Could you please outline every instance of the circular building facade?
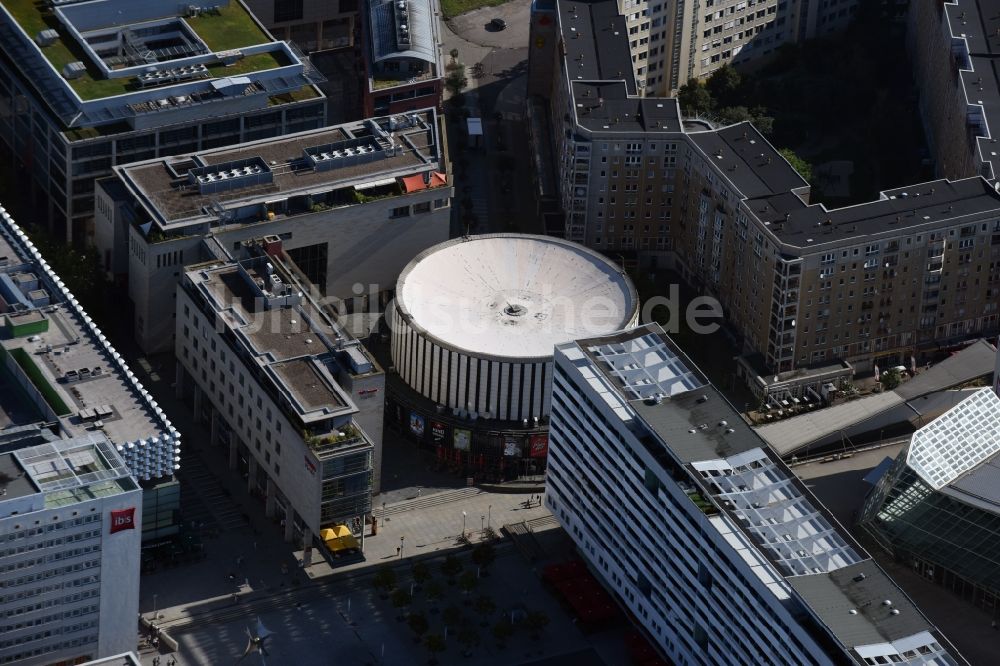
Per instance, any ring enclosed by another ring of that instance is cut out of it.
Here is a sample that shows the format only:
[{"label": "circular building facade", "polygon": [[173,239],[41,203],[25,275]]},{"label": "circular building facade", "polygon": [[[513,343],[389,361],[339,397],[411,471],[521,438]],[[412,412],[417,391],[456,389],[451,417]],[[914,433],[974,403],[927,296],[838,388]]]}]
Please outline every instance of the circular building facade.
[{"label": "circular building facade", "polygon": [[[413,259],[402,272],[397,283],[395,302],[388,315],[391,328],[391,355],[396,372],[408,388],[406,403],[388,418],[398,417],[408,424],[411,435],[443,445],[448,440],[459,450],[473,450],[468,439],[482,439],[482,432],[501,433],[501,448],[513,456],[544,448],[537,437],[531,442],[511,443],[509,432],[543,434],[549,410],[554,345],[628,328],[638,321],[639,300],[629,277],[604,256],[572,242],[549,237],[517,234],[490,234],[457,239],[433,246]],[[463,424],[464,428],[449,427],[444,421]]]}]

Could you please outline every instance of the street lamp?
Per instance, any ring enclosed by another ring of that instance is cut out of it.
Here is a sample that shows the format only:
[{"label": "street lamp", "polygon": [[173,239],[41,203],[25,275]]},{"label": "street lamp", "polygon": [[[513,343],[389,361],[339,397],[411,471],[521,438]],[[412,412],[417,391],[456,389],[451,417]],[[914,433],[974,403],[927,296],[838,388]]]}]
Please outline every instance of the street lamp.
[{"label": "street lamp", "polygon": [[487,526],[491,528],[491,510],[492,506],[491,503],[488,507],[487,522]]},{"label": "street lamp", "polygon": [[382,504],[382,509],[383,525],[386,521],[386,504],[384,501]]},{"label": "street lamp", "polygon": [[486,516],[485,515],[481,515],[481,532],[485,532],[485,520]]},{"label": "street lamp", "polygon": [[463,523],[462,536],[464,537],[466,533],[466,523],[467,513],[463,509],[462,513],[463,519]]},{"label": "street lamp", "polygon": [[400,559],[402,558],[403,554],[403,550],[404,546],[405,536],[401,536],[400,539]]}]

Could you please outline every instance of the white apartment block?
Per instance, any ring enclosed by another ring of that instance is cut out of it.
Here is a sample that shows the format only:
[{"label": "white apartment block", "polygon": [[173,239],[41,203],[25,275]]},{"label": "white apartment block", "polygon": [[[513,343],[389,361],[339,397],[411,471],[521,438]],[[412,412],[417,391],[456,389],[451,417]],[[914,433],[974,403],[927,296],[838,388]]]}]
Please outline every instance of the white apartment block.
[{"label": "white apartment block", "polygon": [[369,514],[380,462],[384,374],[365,349],[324,312],[282,264],[280,254],[261,254],[242,261],[216,261],[190,267],[177,291],[176,348],[179,393],[192,393],[196,418],[210,421],[210,444],[228,448],[230,468],[246,476],[249,491],[264,498],[265,515],[283,520],[286,540],[300,539],[307,546],[323,528]]},{"label": "white apartment block", "polygon": [[700,664],[961,664],[965,662],[904,594],[745,423],[740,416],[655,324],[607,336],[560,345],[556,347],[546,502],[589,565],[666,656],[681,666]]},{"label": "white apartment block", "polygon": [[68,663],[116,655],[136,648],[136,619],[138,614],[142,492],[113,445],[104,435],[91,433],[69,440],[58,440],[10,451],[9,441],[0,455],[0,664],[33,665]]}]

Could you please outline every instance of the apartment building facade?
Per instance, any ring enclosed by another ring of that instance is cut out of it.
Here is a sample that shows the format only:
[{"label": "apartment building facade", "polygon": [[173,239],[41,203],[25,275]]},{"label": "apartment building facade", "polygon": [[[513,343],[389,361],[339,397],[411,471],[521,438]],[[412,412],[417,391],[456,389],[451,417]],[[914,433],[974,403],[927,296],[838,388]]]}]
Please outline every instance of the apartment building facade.
[{"label": "apartment building facade", "polygon": [[115,447],[103,434],[90,434],[20,448],[16,441],[6,441],[0,456],[0,584],[0,663],[30,666],[58,663],[80,663],[85,660],[110,656],[135,649],[139,594],[142,491]]},{"label": "apartment building facade", "polygon": [[592,570],[667,658],[680,665],[705,664],[966,663],[932,624],[745,423],[725,400],[656,325],[556,346],[546,502]]},{"label": "apartment building facade", "polygon": [[215,261],[189,267],[177,289],[176,350],[178,369],[178,395],[192,400],[196,419],[209,421],[212,443],[228,451],[230,469],[246,476],[249,492],[263,499],[265,514],[283,523],[285,540],[310,545],[323,527],[351,523],[371,512],[371,495],[379,489],[384,374],[365,349],[324,312],[283,265],[280,255],[272,250],[241,261]]},{"label": "apartment building facade", "polygon": [[239,257],[244,241],[266,236],[278,237],[283,248],[323,296],[338,303],[339,314],[382,312],[401,270],[417,253],[448,238],[452,189],[441,141],[441,118],[431,109],[416,113],[378,118],[167,159],[156,159],[115,168],[115,178],[98,181],[96,198],[96,244],[103,258],[107,278],[126,285],[135,310],[134,327],[136,340],[147,353],[173,349],[173,321],[175,288],[183,275],[183,266],[218,256],[203,243],[204,239]]},{"label": "apartment building facade", "polygon": [[325,117],[326,100],[313,83],[322,79],[305,58],[289,44],[275,41],[240,0],[222,0],[206,5],[182,5],[161,0],[136,4],[127,0],[101,0],[87,3],[18,3],[0,7],[0,139],[10,169],[32,195],[32,203],[57,235],[80,245],[93,238],[94,180],[110,174],[113,166],[322,127]]},{"label": "apartment building facade", "polygon": [[[546,98],[550,136],[556,184],[565,217],[565,236],[633,266],[673,269],[698,290],[720,300],[726,320],[740,335],[745,353],[762,355],[765,372],[777,374],[805,367],[846,361],[859,372],[910,363],[941,344],[997,332],[996,256],[993,244],[998,198],[991,184],[980,178],[925,183],[884,192],[877,201],[839,209],[809,203],[809,187],[774,147],[748,123],[718,129],[702,121],[682,118],[675,99],[642,97],[630,74],[625,20],[612,3],[536,5],[532,20],[533,35],[543,42],[530,53],[529,94]],[[542,30],[555,23],[555,33]]]}]

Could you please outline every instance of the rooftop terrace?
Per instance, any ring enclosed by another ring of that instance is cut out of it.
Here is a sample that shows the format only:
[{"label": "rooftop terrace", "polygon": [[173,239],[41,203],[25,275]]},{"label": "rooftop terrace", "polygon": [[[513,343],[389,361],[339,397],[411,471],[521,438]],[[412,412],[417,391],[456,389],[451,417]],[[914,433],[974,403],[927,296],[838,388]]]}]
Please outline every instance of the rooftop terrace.
[{"label": "rooftop terrace", "polygon": [[147,161],[115,168],[121,180],[144,204],[151,217],[164,229],[174,225],[217,220],[225,209],[234,205],[285,199],[293,194],[326,193],[336,186],[362,189],[378,184],[394,184],[397,177],[440,170],[440,149],[438,145],[436,115],[432,109],[415,113],[363,121],[177,157]]},{"label": "rooftop terrace", "polygon": [[[3,6],[30,40],[35,40],[44,31],[50,31],[51,41],[43,40],[38,50],[61,78],[64,67],[75,62],[82,62],[86,68],[66,83],[83,100],[93,100],[132,92],[143,87],[134,75],[114,76],[115,71],[137,66],[153,66],[158,69],[173,61],[275,43],[238,0],[223,0],[213,3],[219,10],[184,16],[177,12],[181,4],[172,2],[132,3],[127,0],[94,0],[85,4],[70,4],[54,7],[39,0],[5,0]],[[205,78],[240,75],[292,64],[281,47],[232,59],[207,58]],[[164,19],[172,19],[187,26],[193,39],[177,37],[181,32],[164,30],[150,50],[141,35],[158,24],[162,25]],[[138,43],[135,51],[123,46],[112,55],[105,46],[109,32],[133,36]]]}]

